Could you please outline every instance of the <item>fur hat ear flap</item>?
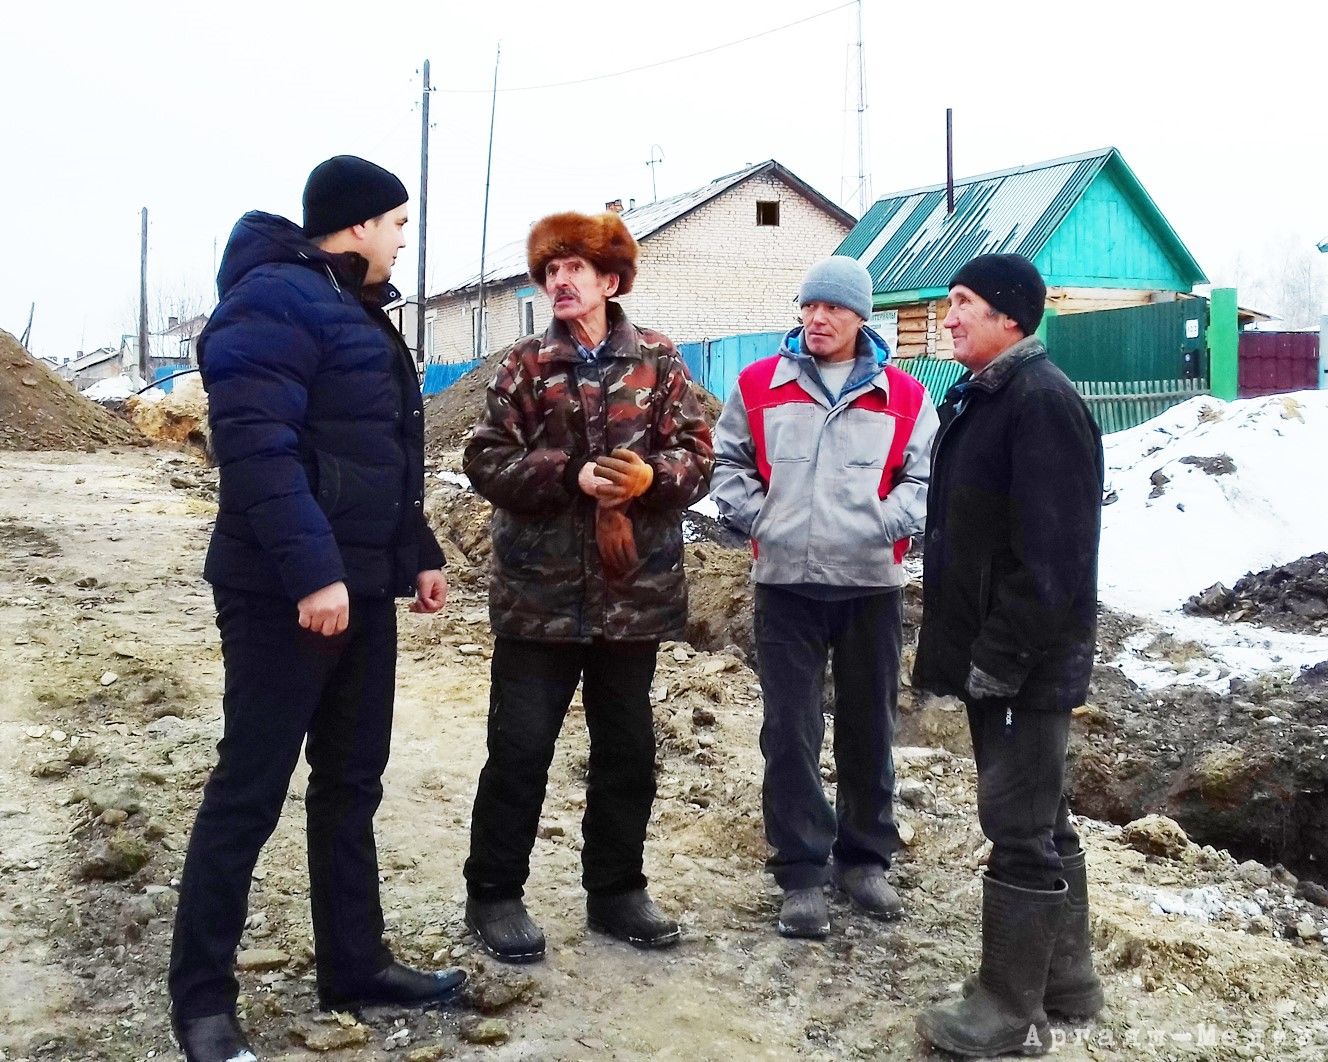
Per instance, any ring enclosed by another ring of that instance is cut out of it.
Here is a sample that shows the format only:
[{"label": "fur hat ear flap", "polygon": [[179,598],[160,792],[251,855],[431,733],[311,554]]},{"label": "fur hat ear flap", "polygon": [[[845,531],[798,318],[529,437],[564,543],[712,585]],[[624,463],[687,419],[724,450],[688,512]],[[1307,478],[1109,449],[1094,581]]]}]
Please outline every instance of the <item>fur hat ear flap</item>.
[{"label": "fur hat ear flap", "polygon": [[618,274],[619,284],[616,295],[627,295],[632,288],[636,273],[639,247],[626,225],[616,213],[609,212],[593,215],[567,212],[551,215],[539,220],[532,226],[527,243],[528,266],[532,280],[543,286],[547,264],[556,258],[581,257],[590,262],[599,272]]}]

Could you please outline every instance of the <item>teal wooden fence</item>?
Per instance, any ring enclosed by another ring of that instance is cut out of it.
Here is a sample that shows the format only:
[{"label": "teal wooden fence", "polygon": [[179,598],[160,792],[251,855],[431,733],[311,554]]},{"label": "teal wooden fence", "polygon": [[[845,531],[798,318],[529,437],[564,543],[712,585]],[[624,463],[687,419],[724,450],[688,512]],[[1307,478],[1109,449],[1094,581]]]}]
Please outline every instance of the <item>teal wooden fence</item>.
[{"label": "teal wooden fence", "polygon": [[1171,380],[1117,381],[1075,381],[1075,386],[1087,404],[1101,430],[1105,434],[1134,427],[1193,397],[1210,394],[1208,381],[1200,379],[1177,379]]}]

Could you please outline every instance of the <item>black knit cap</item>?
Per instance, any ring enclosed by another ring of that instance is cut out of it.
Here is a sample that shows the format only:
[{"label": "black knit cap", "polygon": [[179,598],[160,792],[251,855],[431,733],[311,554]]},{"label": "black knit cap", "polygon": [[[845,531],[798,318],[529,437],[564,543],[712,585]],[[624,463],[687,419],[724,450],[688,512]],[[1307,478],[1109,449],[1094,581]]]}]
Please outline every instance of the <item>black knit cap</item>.
[{"label": "black knit cap", "polygon": [[409,195],[403,183],[391,172],[367,160],[351,155],[339,155],[320,163],[310,174],[303,193],[304,234],[311,239],[327,235],[382,215],[408,201]]},{"label": "black knit cap", "polygon": [[1043,317],[1046,298],[1045,282],[1032,262],[1019,254],[986,254],[974,258],[959,270],[950,282],[950,290],[959,285],[967,287],[990,304],[994,309],[1007,315],[1019,325],[1025,336],[1034,335]]}]

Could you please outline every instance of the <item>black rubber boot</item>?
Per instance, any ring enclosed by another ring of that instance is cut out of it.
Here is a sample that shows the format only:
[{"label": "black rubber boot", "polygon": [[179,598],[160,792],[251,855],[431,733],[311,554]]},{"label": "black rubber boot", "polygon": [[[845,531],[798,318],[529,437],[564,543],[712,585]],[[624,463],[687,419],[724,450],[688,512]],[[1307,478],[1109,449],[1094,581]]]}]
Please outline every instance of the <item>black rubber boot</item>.
[{"label": "black rubber boot", "polygon": [[[1066,910],[1051,958],[1043,1004],[1045,1010],[1063,1017],[1086,1018],[1096,1015],[1105,1004],[1103,988],[1093,966],[1091,929],[1087,893],[1085,854],[1081,851],[1063,859],[1064,877],[1069,889]],[[975,974],[964,981],[963,994],[968,997],[976,987],[979,980]]]},{"label": "black rubber boot", "polygon": [[1052,952],[1065,911],[1068,890],[1064,884],[1055,891],[1028,890],[996,881],[988,875],[983,880],[982,956],[977,986],[972,994],[957,1001],[927,1009],[917,1018],[917,1029],[921,1037],[936,1047],[956,1054],[977,1057],[1014,1053],[1039,1056],[1049,1048],[1049,1031],[1043,999]]},{"label": "black rubber boot", "polygon": [[366,1006],[434,1007],[447,1003],[456,995],[466,980],[465,971],[454,968],[433,972],[420,971],[399,962],[394,961],[372,977],[338,990],[320,988],[318,994],[320,1009],[324,1011],[346,1011]]},{"label": "black rubber boot", "polygon": [[187,1062],[259,1062],[233,1013],[219,1013],[191,1019],[180,1020],[172,1016],[172,1029]]},{"label": "black rubber boot", "polygon": [[681,936],[679,924],[665,915],[653,902],[644,888],[618,894],[587,894],[587,921],[591,929],[611,936],[643,949],[667,948],[677,943]]},{"label": "black rubber boot", "polygon": [[500,962],[523,964],[539,961],[545,957],[546,945],[544,934],[529,916],[520,898],[485,901],[468,898],[465,913],[465,923],[474,933],[485,951]]},{"label": "black rubber boot", "polygon": [[1066,910],[1051,958],[1043,1008],[1062,1016],[1080,1018],[1092,1017],[1104,1007],[1105,999],[1102,984],[1094,969],[1092,954],[1092,937],[1088,900],[1085,856],[1083,850],[1063,859],[1064,877],[1068,887]]}]

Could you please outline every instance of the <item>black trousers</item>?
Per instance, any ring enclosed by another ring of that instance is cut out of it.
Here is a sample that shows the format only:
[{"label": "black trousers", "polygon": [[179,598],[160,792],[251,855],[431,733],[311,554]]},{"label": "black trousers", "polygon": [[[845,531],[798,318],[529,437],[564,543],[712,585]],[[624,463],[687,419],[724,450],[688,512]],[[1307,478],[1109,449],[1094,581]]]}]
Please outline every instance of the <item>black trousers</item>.
[{"label": "black trousers", "polygon": [[1070,712],[1022,709],[1017,699],[986,699],[967,702],[968,716],[978,774],[978,813],[982,830],[993,845],[987,871],[1006,884],[1037,890],[1054,890],[1063,873],[1062,858],[1080,851],[1079,838],[1070,821],[1064,786],[1070,722]]},{"label": "black trousers", "polygon": [[247,913],[250,878],[261,849],[278,822],[302,743],[311,769],[305,800],[310,888],[318,984],[333,991],[379,971],[391,961],[383,936],[373,818],[382,796],[381,778],[389,756],[396,662],[396,611],[392,599],[351,599],[348,631],[329,638],[300,628],[296,606],[283,599],[217,588],[214,592],[225,668],[224,732],[190,839],[181,881],[168,985],[175,1015],[186,1019],[233,1010],[238,991],[232,965]]},{"label": "black trousers", "polygon": [[480,776],[472,816],[470,855],[463,869],[469,894],[484,901],[522,896],[556,740],[579,680],[582,684],[584,708],[590,741],[586,807],[583,818],[582,883],[587,892],[613,894],[644,888],[643,855],[646,830],[655,792],[655,741],[649,692],[656,665],[657,642],[550,643],[498,637],[494,644],[487,740],[488,758]]},{"label": "black trousers", "polygon": [[[757,584],[755,599],[755,632],[764,707],[760,744],[764,758],[763,811],[767,839],[774,852],[766,864],[782,890],[813,887],[828,881],[830,855],[841,865],[875,863],[887,868],[900,842],[893,811],[894,766],[891,749],[897,701],[902,631],[902,593],[896,590],[838,601],[818,601],[781,588]],[[822,705],[824,675],[829,655],[834,683],[834,754],[838,777],[836,806],[832,809],[824,793],[819,768],[825,726]]]}]

